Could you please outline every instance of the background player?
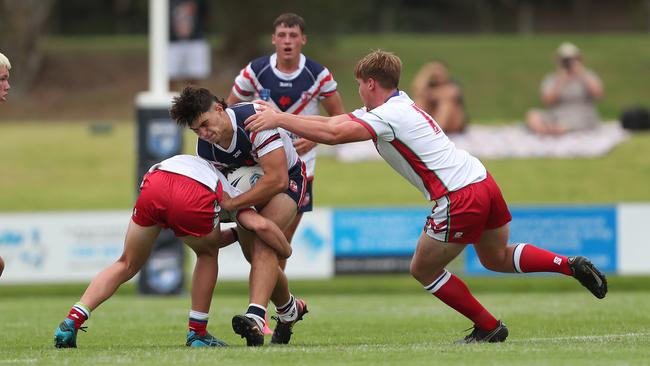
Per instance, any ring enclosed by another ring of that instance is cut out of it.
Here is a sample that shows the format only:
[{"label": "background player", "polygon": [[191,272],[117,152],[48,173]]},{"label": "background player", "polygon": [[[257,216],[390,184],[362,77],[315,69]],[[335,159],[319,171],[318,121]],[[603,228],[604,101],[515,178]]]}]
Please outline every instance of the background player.
[{"label": "background player", "polygon": [[[341,97],[337,91],[337,84],[329,70],[320,64],[302,54],[302,48],[307,42],[305,31],[305,23],[302,17],[291,12],[279,16],[273,23],[272,43],[275,47],[275,53],[253,60],[243,69],[235,80],[232,90],[226,104],[231,105],[244,101],[252,101],[259,93],[262,88],[270,89],[270,100],[282,111],[294,114],[307,115],[319,115],[319,101],[328,114],[332,116],[345,113]],[[307,174],[306,195],[303,203],[298,209],[297,215],[285,232],[290,242],[302,217],[302,213],[312,211],[313,199],[313,183],[316,160],[316,143],[292,133],[293,144],[302,161],[306,164]]]},{"label": "background player", "polygon": [[11,65],[9,60],[4,54],[0,53],[0,102],[5,102],[9,92],[10,88],[9,80]]},{"label": "background player", "polygon": [[[123,254],[116,262],[98,274],[85,291],[79,302],[72,307],[68,315],[55,330],[54,342],[57,348],[76,347],[76,335],[81,326],[99,305],[112,296],[119,286],[134,276],[140,269],[150,254],[156,238],[162,228],[171,228],[197,255],[191,290],[191,307],[186,345],[194,347],[209,346],[225,346],[225,343],[207,333],[208,315],[218,271],[217,256],[220,245],[219,204],[232,195],[240,194],[210,163],[196,156],[178,155],[154,165],[144,177],[140,194],[136,202],[126,235]],[[291,247],[278,227],[251,209],[245,209],[229,216],[236,216],[242,226],[254,231],[279,254],[286,258],[291,252]]]},{"label": "background player", "polygon": [[[11,65],[8,59],[4,54],[0,53],[0,102],[5,102],[7,96],[10,89],[9,78],[9,70],[11,69]],[[4,261],[0,255],[0,277],[4,269]]]},{"label": "background player", "polygon": [[[282,229],[286,229],[296,215],[296,211],[304,196],[305,170],[287,134],[275,129],[252,134],[244,130],[244,120],[256,112],[253,103],[243,103],[227,108],[224,102],[204,88],[187,87],[174,99],[170,114],[179,125],[187,126],[198,135],[197,154],[213,163],[216,167],[224,172],[243,166],[259,165],[265,173],[249,191],[222,203],[223,208],[230,211],[259,204],[261,215],[271,220]],[[249,280],[250,304],[245,315],[233,317],[233,330],[247,339],[248,346],[261,346],[264,341],[263,332],[269,298],[275,303],[279,319],[273,334],[272,343],[289,343],[294,322],[300,321],[307,310],[304,300],[296,299],[290,293],[287,279],[274,252],[256,239],[251,244],[240,241],[246,257],[251,263],[251,272]]]},{"label": "background player", "polygon": [[349,114],[335,117],[299,116],[278,112],[267,106],[264,111],[249,118],[247,128],[253,131],[276,127],[284,128],[318,142],[335,144],[372,139],[383,158],[399,173],[423,193],[426,198],[435,203],[418,242],[411,264],[411,273],[429,292],[474,322],[474,330],[459,343],[503,342],[508,335],[508,329],[479,303],[460,279],[446,270],[445,266],[472,242],[482,264],[490,270],[501,272],[556,272],[575,277],[598,298],[604,298],[607,292],[606,278],[584,257],[567,257],[524,243],[508,246],[510,213],[497,185],[480,161],[463,150],[456,149],[434,120],[424,112],[398,87],[402,61],[390,52],[374,51],[359,61],[354,70],[364,107]]}]

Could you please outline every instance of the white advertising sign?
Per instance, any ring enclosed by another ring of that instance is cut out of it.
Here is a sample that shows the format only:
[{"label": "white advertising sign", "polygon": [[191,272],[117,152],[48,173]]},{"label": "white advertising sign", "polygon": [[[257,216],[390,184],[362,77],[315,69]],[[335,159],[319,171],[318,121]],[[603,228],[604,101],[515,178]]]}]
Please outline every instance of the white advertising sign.
[{"label": "white advertising sign", "polygon": [[93,278],[97,272],[114,262],[122,254],[123,242],[130,217],[130,211],[102,211],[100,212],[68,212],[34,213],[0,214],[0,254],[5,260],[5,269],[1,279],[2,283],[40,283],[63,282],[85,282]]}]

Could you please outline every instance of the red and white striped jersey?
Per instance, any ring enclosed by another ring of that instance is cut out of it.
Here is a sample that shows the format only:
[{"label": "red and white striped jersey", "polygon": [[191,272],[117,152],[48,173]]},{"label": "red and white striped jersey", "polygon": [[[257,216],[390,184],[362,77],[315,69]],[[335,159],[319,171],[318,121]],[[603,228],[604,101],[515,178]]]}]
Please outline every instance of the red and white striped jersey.
[{"label": "red and white striped jersey", "polygon": [[398,172],[425,195],[428,200],[434,200],[468,185],[485,179],[487,175],[485,167],[479,160],[465,151],[456,148],[431,116],[418,107],[404,91],[398,91],[383,104],[369,111],[365,107],[348,114],[351,118],[364,126],[371,134],[379,154]]},{"label": "red and white striped jersey", "polygon": [[[298,69],[291,73],[285,73],[277,69],[277,53],[268,56],[261,57],[252,61],[242,70],[235,80],[232,91],[240,100],[249,101],[259,97],[259,91],[263,88],[270,89],[270,98],[269,102],[275,104],[281,111],[298,115],[319,115],[319,109],[318,104],[320,100],[332,95],[337,92],[337,84],[329,70],[313,60],[301,54]],[[300,156],[301,160],[306,163],[308,176],[313,176],[314,172],[316,153],[315,149]],[[288,133],[295,140],[298,136]]]}]

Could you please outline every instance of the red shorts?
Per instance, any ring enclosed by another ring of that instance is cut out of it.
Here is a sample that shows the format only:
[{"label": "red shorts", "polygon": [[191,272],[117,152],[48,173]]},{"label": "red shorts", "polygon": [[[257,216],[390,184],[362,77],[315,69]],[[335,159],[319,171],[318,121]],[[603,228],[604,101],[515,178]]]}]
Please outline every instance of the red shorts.
[{"label": "red shorts", "polygon": [[132,220],[137,224],[146,227],[154,225],[159,225],[164,228],[171,228],[177,237],[188,236],[204,236],[210,233],[219,223],[218,213],[219,209],[218,202],[221,197],[221,186],[214,192],[204,185],[186,176],[161,170],[157,170],[145,175],[139,196],[135,204],[132,216]]},{"label": "red shorts", "polygon": [[498,186],[488,172],[487,178],[480,182],[469,185],[459,190],[437,199],[431,215],[427,219],[424,230],[428,236],[439,241],[467,244],[478,242],[484,230],[498,228],[511,221],[512,217],[506,203]]}]

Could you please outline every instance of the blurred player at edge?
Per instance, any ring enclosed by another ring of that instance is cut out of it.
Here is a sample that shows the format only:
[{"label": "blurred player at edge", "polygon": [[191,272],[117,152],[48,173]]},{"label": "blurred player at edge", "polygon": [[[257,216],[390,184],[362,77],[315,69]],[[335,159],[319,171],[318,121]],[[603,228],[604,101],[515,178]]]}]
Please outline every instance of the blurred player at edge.
[{"label": "blurred player at edge", "polygon": [[0,102],[5,102],[9,92],[10,88],[9,80],[11,65],[9,60],[4,54],[0,53]]},{"label": "blurred player at edge", "polygon": [[[9,78],[9,70],[11,69],[11,65],[8,59],[4,54],[0,53],[0,102],[5,102],[10,89]],[[4,261],[0,255],[0,277],[4,269]]]},{"label": "blurred player at edge", "polygon": [[[226,101],[228,105],[259,98],[259,93],[262,88],[270,89],[270,101],[284,112],[303,115],[319,115],[319,101],[328,114],[332,116],[345,113],[341,97],[337,91],[337,84],[329,70],[301,53],[303,47],[307,42],[305,31],[305,23],[302,17],[291,12],[279,16],[273,23],[272,43],[275,47],[275,53],[269,56],[263,56],[252,61],[243,69],[235,80],[232,90]],[[291,134],[294,146],[307,168],[307,187],[305,199],[292,223],[284,232],[290,243],[303,214],[312,211],[313,201],[313,191],[312,187],[316,162],[316,143],[301,137],[295,134]],[[286,262],[281,263],[284,269]]]},{"label": "blurred player at edge", "polygon": [[191,155],[177,155],[152,166],[143,179],[140,194],[135,204],[126,235],[123,254],[116,262],[98,274],[85,291],[79,302],[74,305],[67,316],[55,330],[54,342],[57,348],[75,348],[77,332],[93,310],[113,295],[120,285],[132,278],[140,269],[150,254],[156,238],[162,228],[171,228],[179,238],[195,252],[197,257],[192,281],[191,298],[191,307],[186,345],[191,347],[222,346],[227,345],[207,332],[208,315],[218,272],[217,255],[221,245],[220,216],[235,217],[239,224],[255,233],[284,259],[291,254],[291,248],[281,230],[274,224],[249,208],[225,215],[221,209],[220,204],[239,194],[238,190],[230,185],[224,176],[206,160]]},{"label": "blurred player at edge", "polygon": [[381,155],[392,167],[417,188],[434,204],[418,242],[411,264],[410,272],[430,293],[474,322],[473,331],[458,343],[491,342],[503,342],[508,334],[508,329],[479,303],[460,279],[446,270],[446,265],[472,243],[482,264],[489,270],[508,273],[555,272],[574,277],[598,298],[604,298],[607,292],[607,280],[586,257],[567,257],[541,249],[529,243],[508,245],[510,213],[499,188],[480,161],[466,152],[455,147],[433,119],[419,108],[398,86],[402,61],[394,54],[378,50],[369,54],[359,61],[355,68],[355,77],[364,107],[348,114],[334,117],[298,116],[277,112],[270,106],[263,107],[261,112],[250,117],[246,122],[251,131],[276,127],[281,127],[315,141],[330,144],[338,144],[372,139]]}]

